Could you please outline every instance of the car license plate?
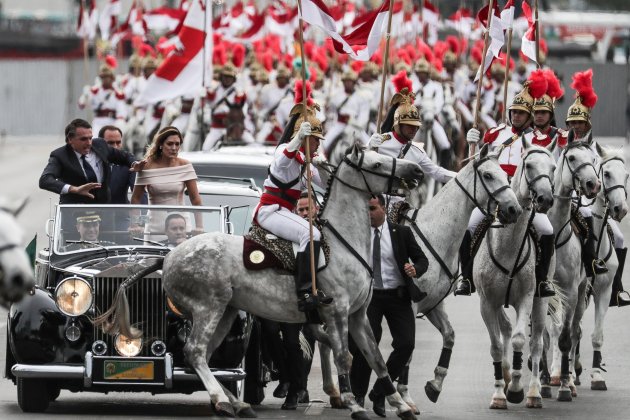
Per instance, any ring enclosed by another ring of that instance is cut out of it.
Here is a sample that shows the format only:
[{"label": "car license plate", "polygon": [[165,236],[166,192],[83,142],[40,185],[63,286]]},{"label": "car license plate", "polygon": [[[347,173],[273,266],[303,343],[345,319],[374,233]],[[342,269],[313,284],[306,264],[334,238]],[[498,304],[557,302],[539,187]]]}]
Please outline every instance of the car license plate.
[{"label": "car license plate", "polygon": [[134,361],[112,360],[105,360],[104,365],[104,380],[154,380],[154,361]]}]

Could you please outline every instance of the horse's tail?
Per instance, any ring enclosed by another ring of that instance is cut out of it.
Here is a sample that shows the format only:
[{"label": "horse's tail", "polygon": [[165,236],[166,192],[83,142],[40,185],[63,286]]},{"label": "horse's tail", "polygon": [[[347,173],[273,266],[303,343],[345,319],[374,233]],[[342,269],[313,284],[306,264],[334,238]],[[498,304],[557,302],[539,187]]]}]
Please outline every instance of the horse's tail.
[{"label": "horse's tail", "polygon": [[552,322],[558,327],[562,325],[563,314],[564,312],[564,307],[567,303],[567,296],[562,292],[561,288],[558,287],[552,279],[552,283],[556,292],[554,296],[550,297],[548,304],[548,313],[550,317]]},{"label": "horse's tail", "polygon": [[92,320],[94,325],[102,328],[105,333],[112,335],[119,333],[129,338],[138,338],[142,336],[142,331],[130,325],[129,306],[126,291],[138,281],[147,275],[159,270],[163,267],[163,259],[161,258],[154,263],[130,276],[120,285],[112,304],[104,313]]},{"label": "horse's tail", "polygon": [[308,341],[304,335],[302,331],[300,331],[299,334],[299,343],[302,354],[304,360],[309,361],[312,359],[313,353],[313,349]]}]

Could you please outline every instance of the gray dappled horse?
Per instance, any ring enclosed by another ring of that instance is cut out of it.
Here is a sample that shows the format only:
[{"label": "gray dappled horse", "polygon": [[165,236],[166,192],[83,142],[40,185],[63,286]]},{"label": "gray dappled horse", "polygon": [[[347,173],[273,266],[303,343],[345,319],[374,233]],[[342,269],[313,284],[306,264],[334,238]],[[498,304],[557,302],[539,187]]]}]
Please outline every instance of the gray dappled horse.
[{"label": "gray dappled horse", "polygon": [[[416,313],[424,313],[429,320],[441,333],[443,340],[443,346],[437,366],[434,371],[434,378],[426,383],[425,391],[431,402],[436,402],[442,389],[443,383],[448,370],[455,334],[445,309],[444,299],[452,292],[457,276],[458,268],[458,250],[466,229],[471,212],[476,206],[491,214],[498,214],[499,219],[505,223],[514,223],[522,211],[515,195],[509,187],[506,174],[500,167],[495,154],[488,154],[488,147],[484,146],[477,157],[460,170],[455,179],[448,182],[423,208],[408,210],[400,223],[410,226],[418,243],[422,248],[429,261],[428,271],[419,279],[414,279],[419,288],[428,295],[422,301],[416,304]],[[399,380],[398,389],[407,403],[415,406],[409,395],[406,382]]]},{"label": "gray dappled horse", "polygon": [[[601,239],[597,258],[605,260],[609,272],[603,274],[598,274],[592,282],[592,293],[587,292],[589,288],[583,279],[583,286],[579,288],[578,306],[575,315],[573,327],[579,329],[579,325],[592,294],[595,307],[595,321],[591,339],[594,353],[591,374],[591,390],[606,390],[607,386],[603,376],[601,351],[604,339],[603,334],[604,320],[609,307],[612,285],[618,266],[618,260],[613,245],[613,239],[603,225],[607,223],[605,219],[609,217],[618,222],[622,220],[628,212],[627,195],[627,186],[628,174],[623,153],[605,149],[596,144],[597,151],[601,159],[598,166],[598,173],[602,187],[596,198],[592,207],[593,225],[596,237]],[[578,355],[574,353],[570,358],[577,359]]]},{"label": "gray dappled horse", "polygon": [[[488,330],[491,344],[490,351],[493,360],[495,383],[490,409],[507,409],[507,402],[518,403],[523,402],[524,392],[521,381],[523,348],[526,343],[526,328],[531,316],[532,328],[530,343],[533,370],[527,395],[527,408],[542,408],[541,386],[538,374],[538,368],[543,349],[543,336],[548,299],[534,298],[536,279],[535,269],[536,261],[536,242],[529,235],[528,229],[536,212],[546,213],[554,203],[553,190],[553,179],[556,166],[552,153],[556,146],[555,141],[546,148],[531,145],[522,137],[523,157],[511,182],[511,187],[525,211],[514,224],[498,228],[490,228],[480,246],[474,261],[473,277],[479,294],[481,315]],[[510,305],[517,311],[514,327],[505,310]],[[511,375],[508,356],[510,341],[513,349],[513,360]],[[507,396],[504,392],[508,381]]]},{"label": "gray dappled horse", "polygon": [[[415,163],[362,150],[355,146],[330,178],[326,199],[319,215],[331,252],[330,264],[318,273],[318,284],[334,298],[334,302],[319,309],[319,314],[327,327],[328,344],[332,346],[343,401],[352,411],[352,417],[356,419],[368,419],[365,409],[357,404],[351,391],[349,381],[351,358],[348,348],[348,332],[352,336],[378,377],[377,386],[402,419],[415,419],[414,415],[393,386],[366,316],[366,310],[371,298],[371,278],[368,264],[371,246],[368,201],[373,194],[386,193],[403,186],[405,180],[421,180],[422,174],[420,167]],[[243,266],[243,238],[221,233],[208,233],[189,239],[168,254],[163,261],[163,283],[165,291],[176,306],[191,318],[194,326],[184,349],[187,363],[193,367],[210,395],[214,409],[221,414],[234,415],[233,406],[240,416],[254,415],[250,407],[227,395],[212,374],[207,364],[212,353],[225,337],[240,309],[260,317],[280,322],[301,323],[306,321],[304,313],[298,311],[293,276],[273,269],[250,271]],[[138,335],[129,325],[127,300],[122,285],[114,305],[96,322],[107,326],[107,317],[113,314],[114,325],[126,336]],[[133,281],[137,281],[144,273],[139,273]]]},{"label": "gray dappled horse", "polygon": [[0,199],[0,306],[7,307],[12,302],[17,301],[28,291],[33,288],[35,284],[32,267],[28,257],[22,246],[23,233],[21,228],[14,217],[22,210],[26,201],[17,205],[5,202]]},{"label": "gray dappled horse", "polygon": [[[554,276],[554,284],[558,293],[564,298],[560,314],[560,325],[552,323],[549,329],[550,335],[550,343],[554,348],[552,371],[552,385],[555,377],[560,386],[557,397],[558,401],[571,401],[577,394],[573,376],[575,347],[579,341],[579,320],[575,320],[575,312],[578,305],[579,288],[585,286],[585,277],[581,257],[581,242],[573,233],[571,225],[571,205],[574,199],[573,192],[591,198],[596,196],[601,187],[594,164],[595,157],[588,144],[576,141],[568,144],[561,153],[554,177],[555,202],[548,215],[556,236],[556,264]],[[543,383],[543,397],[550,396],[550,389]]]}]

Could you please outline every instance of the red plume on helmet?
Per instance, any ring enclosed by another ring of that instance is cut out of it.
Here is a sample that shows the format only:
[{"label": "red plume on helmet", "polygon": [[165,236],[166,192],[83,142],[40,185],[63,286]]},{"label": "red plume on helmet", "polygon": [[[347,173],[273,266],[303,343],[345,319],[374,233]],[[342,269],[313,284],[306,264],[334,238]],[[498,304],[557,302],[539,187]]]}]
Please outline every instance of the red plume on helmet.
[{"label": "red plume on helmet", "polygon": [[245,47],[241,44],[236,43],[232,47],[232,61],[234,65],[238,68],[240,68],[243,66],[245,58],[245,52],[246,54]]},{"label": "red plume on helmet", "polygon": [[[303,85],[301,79],[297,79],[295,83],[294,92],[295,104],[301,104],[303,101]],[[311,97],[312,89],[310,81],[306,81],[306,89],[307,105],[311,107],[314,103]]]},{"label": "red plume on helmet", "polygon": [[579,96],[583,105],[589,108],[593,108],[598,100],[598,97],[594,91],[592,84],[593,73],[591,68],[583,72],[578,72],[573,75],[573,81],[571,87],[577,92],[577,96]]},{"label": "red plume on helmet", "polygon": [[535,99],[541,98],[547,91],[548,84],[544,74],[543,70],[539,69],[534,71],[533,71],[528,79],[528,89],[531,96]]},{"label": "red plume on helmet", "polygon": [[273,53],[270,51],[266,51],[260,55],[260,59],[261,63],[262,64],[266,71],[270,72],[273,68]]},{"label": "red plume on helmet", "polygon": [[110,55],[107,55],[105,58],[105,64],[106,64],[113,69],[116,69],[118,64],[117,60],[114,56]]},{"label": "red plume on helmet", "polygon": [[455,55],[459,55],[460,50],[460,46],[459,41],[457,37],[453,35],[448,35],[446,38],[446,44],[447,42],[449,48]]},{"label": "red plume on helmet", "polygon": [[400,92],[403,88],[407,87],[409,92],[413,92],[413,88],[412,81],[408,78],[405,70],[401,70],[392,78],[392,82],[396,88],[396,92]]},{"label": "red plume on helmet", "polygon": [[559,81],[552,69],[544,69],[543,71],[548,84],[547,91],[547,95],[556,100],[560,98],[564,95],[564,91],[561,86]]}]

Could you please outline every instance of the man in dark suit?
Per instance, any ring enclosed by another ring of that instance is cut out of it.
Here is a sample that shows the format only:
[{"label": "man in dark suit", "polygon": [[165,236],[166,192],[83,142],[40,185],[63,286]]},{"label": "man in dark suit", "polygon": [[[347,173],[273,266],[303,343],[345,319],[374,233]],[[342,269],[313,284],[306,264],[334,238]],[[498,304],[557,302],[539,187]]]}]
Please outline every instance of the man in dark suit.
[{"label": "man in dark suit", "polygon": [[[110,163],[111,176],[110,179],[110,187],[111,195],[110,204],[129,204],[128,192],[133,190],[136,174],[130,171],[128,166]],[[112,125],[106,125],[99,130],[98,137],[104,139],[109,146],[122,151],[122,141],[123,135],[121,129]],[[146,204],[145,200],[142,204]]]},{"label": "man in dark suit", "polygon": [[[381,321],[385,317],[391,332],[393,350],[386,363],[391,381],[396,380],[412,355],[415,345],[415,315],[410,302],[418,302],[426,296],[414,283],[412,278],[421,276],[428,269],[428,260],[416,241],[410,228],[387,222],[384,197],[380,195],[369,202],[372,244],[372,267],[374,271],[374,278],[372,299],[367,310],[367,316],[377,342],[380,343],[382,332]],[[351,338],[350,349],[353,359],[350,375],[351,386],[358,402],[363,404],[370,380],[371,368]],[[368,396],[372,400],[374,412],[381,417],[385,417],[385,390],[378,380]]]},{"label": "man in dark suit", "polygon": [[75,119],[69,123],[65,130],[66,140],[66,145],[56,149],[51,152],[48,163],[41,176],[39,182],[39,188],[60,194],[60,204],[110,204],[111,196],[110,188],[111,174],[110,162],[130,167],[135,173],[144,167],[145,161],[137,162],[131,154],[108,146],[104,139],[92,139],[91,125],[87,121],[80,119]]}]

